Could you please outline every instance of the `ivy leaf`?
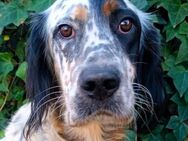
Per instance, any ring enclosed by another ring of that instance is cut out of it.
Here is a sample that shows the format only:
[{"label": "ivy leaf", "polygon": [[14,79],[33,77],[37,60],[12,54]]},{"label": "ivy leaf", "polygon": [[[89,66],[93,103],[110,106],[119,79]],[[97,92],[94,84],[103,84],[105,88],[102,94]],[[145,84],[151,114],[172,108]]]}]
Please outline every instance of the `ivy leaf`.
[{"label": "ivy leaf", "polygon": [[188,24],[185,20],[181,25],[180,23],[180,27],[178,33],[179,31],[179,35],[180,34],[188,35]]},{"label": "ivy leaf", "polygon": [[4,80],[0,80],[0,91],[3,92],[9,92],[9,88],[8,90],[9,85],[6,79],[2,79]]},{"label": "ivy leaf", "polygon": [[167,42],[171,40],[178,35],[179,28],[178,27],[174,28],[173,28],[171,24],[170,24],[166,26],[164,30],[166,31],[166,40]]},{"label": "ivy leaf", "polygon": [[16,76],[23,80],[24,81],[25,81],[26,75],[27,64],[28,63],[24,62],[22,63],[21,63],[17,71],[16,72]]},{"label": "ivy leaf", "polygon": [[168,12],[169,17],[170,21],[173,26],[174,27],[175,27],[184,20],[187,15],[188,11],[188,3],[181,4],[181,1],[177,0],[166,0],[161,3],[161,4]]},{"label": "ivy leaf", "polygon": [[172,69],[170,68],[173,68],[175,64],[175,59],[176,59],[173,55],[169,55],[171,56],[168,56],[164,62],[163,61],[162,66],[164,71],[168,71]]},{"label": "ivy leaf", "polygon": [[8,87],[9,85],[7,81],[7,78],[6,78],[8,74],[12,71],[14,67],[11,60],[12,56],[10,53],[0,53],[0,91],[4,92],[8,92]]},{"label": "ivy leaf", "polygon": [[179,127],[180,121],[178,117],[179,116],[171,116],[171,117],[166,127],[169,129],[175,129]]},{"label": "ivy leaf", "polygon": [[173,80],[174,84],[176,88],[180,94],[181,98],[188,89],[188,70],[184,69],[186,68],[180,67],[175,67],[171,68],[171,69],[168,74]]},{"label": "ivy leaf", "polygon": [[188,91],[186,91],[185,96],[185,100],[188,104]]},{"label": "ivy leaf", "polygon": [[20,62],[23,62],[25,58],[25,49],[26,43],[22,41],[18,42],[18,43],[16,47],[16,52],[15,52],[17,57],[18,57]]},{"label": "ivy leaf", "polygon": [[184,36],[178,36],[181,41],[181,43],[177,58],[176,59],[176,63],[180,63],[186,61],[188,61],[188,37]]},{"label": "ivy leaf", "polygon": [[172,133],[168,133],[167,135],[166,133],[165,140],[168,141],[177,141],[175,135]]},{"label": "ivy leaf", "polygon": [[0,53],[0,67],[1,65],[0,70],[0,81],[2,77],[3,78],[6,77],[9,72],[13,70],[14,67],[11,60],[12,59],[12,55],[9,53]]},{"label": "ivy leaf", "polygon": [[39,0],[41,1],[37,0],[31,0],[30,3],[29,1],[25,7],[28,11],[31,11],[40,12],[48,8],[54,1],[55,0]]},{"label": "ivy leaf", "polygon": [[16,2],[12,2],[6,5],[3,6],[5,7],[0,8],[0,27],[3,27],[7,25],[12,23],[16,25],[17,26],[18,26],[25,21],[25,20],[28,16],[28,14],[23,7],[20,7]]},{"label": "ivy leaf", "polygon": [[183,124],[180,124],[178,128],[173,131],[178,141],[183,141],[187,135],[188,131],[188,127],[185,123],[181,123]]},{"label": "ivy leaf", "polygon": [[140,9],[144,10],[145,9],[148,7],[148,3],[147,0],[142,0],[142,2],[141,2],[137,0],[131,0],[131,1],[134,5]]},{"label": "ivy leaf", "polygon": [[186,104],[182,105],[178,105],[178,109],[179,117],[181,120],[182,121],[184,121],[188,119],[188,105]]}]

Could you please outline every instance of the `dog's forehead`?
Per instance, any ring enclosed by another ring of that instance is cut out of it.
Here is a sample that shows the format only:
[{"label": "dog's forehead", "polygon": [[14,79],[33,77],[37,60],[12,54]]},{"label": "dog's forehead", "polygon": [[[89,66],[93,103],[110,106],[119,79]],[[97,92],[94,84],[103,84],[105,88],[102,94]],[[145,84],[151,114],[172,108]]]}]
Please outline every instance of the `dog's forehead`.
[{"label": "dog's forehead", "polygon": [[100,16],[108,16],[121,5],[119,4],[125,1],[121,0],[79,0],[58,0],[46,11],[49,15],[49,18],[51,26],[47,26],[50,27],[54,28],[53,27],[57,26],[58,22],[64,18],[69,18],[73,20],[78,20],[84,22],[85,22],[89,19],[95,15]]}]

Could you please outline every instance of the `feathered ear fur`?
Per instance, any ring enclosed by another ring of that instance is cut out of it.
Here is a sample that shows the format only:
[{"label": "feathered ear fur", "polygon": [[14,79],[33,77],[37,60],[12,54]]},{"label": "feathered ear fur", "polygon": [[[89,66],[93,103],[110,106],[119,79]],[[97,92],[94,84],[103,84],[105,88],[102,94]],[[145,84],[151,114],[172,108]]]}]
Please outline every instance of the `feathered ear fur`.
[{"label": "feathered ear fur", "polygon": [[41,121],[45,113],[48,109],[50,101],[50,99],[54,98],[54,94],[49,94],[51,91],[51,89],[48,89],[54,87],[53,92],[55,88],[54,86],[57,86],[57,82],[55,77],[54,79],[54,72],[53,67],[51,62],[49,63],[50,52],[49,51],[46,46],[46,35],[47,35],[45,30],[46,16],[43,14],[39,14],[32,17],[31,30],[30,36],[28,41],[27,54],[27,60],[28,64],[27,75],[26,85],[27,93],[28,98],[32,101],[31,114],[30,118],[27,123],[28,133],[29,133],[32,128],[35,128],[41,125]]},{"label": "feathered ear fur", "polygon": [[[139,55],[138,63],[137,70],[137,83],[141,84],[148,89],[152,97],[152,100],[146,99],[150,101],[151,103],[153,99],[154,112],[153,110],[152,113],[147,111],[148,107],[144,107],[147,106],[143,104],[144,109],[140,110],[140,117],[137,122],[138,128],[139,131],[143,131],[143,129],[149,130],[147,129],[155,126],[156,121],[158,121],[157,117],[159,117],[164,110],[161,109],[164,109],[165,96],[163,84],[163,78],[162,72],[161,65],[160,46],[160,38],[159,34],[156,29],[151,23],[147,23],[147,28],[143,29],[141,40]],[[141,92],[147,99],[148,95],[142,92]],[[143,110],[146,109],[145,111]]]}]

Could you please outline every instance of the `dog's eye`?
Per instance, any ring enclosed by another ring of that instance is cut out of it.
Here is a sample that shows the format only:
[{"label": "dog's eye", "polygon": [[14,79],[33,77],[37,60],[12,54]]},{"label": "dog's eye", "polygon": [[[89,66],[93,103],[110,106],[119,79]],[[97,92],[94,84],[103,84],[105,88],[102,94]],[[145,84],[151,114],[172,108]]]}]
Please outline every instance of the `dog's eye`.
[{"label": "dog's eye", "polygon": [[75,34],[75,32],[72,26],[65,24],[62,25],[58,28],[60,28],[60,32],[63,37],[68,38],[73,37]]},{"label": "dog's eye", "polygon": [[132,27],[132,21],[129,19],[126,18],[122,20],[119,25],[118,30],[123,33],[126,33],[130,31]]}]

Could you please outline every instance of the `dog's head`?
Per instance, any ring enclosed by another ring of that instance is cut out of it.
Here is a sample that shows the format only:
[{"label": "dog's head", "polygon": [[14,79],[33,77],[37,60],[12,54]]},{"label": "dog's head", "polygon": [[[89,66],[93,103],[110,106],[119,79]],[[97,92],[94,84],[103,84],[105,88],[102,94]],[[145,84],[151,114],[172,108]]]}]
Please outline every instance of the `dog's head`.
[{"label": "dog's head", "polygon": [[[157,32],[150,22],[147,14],[140,11],[127,0],[84,0],[80,1],[76,0],[57,0],[50,8],[34,17],[33,20],[30,39],[28,43],[28,62],[27,87],[27,92],[33,103],[31,117],[28,123],[33,126],[37,126],[41,121],[45,113],[51,107],[55,110],[60,108],[60,116],[66,124],[73,125],[82,124],[98,116],[108,116],[125,121],[127,121],[133,117],[135,112],[135,106],[142,97],[136,96],[138,89],[152,94],[154,102],[157,104],[162,102],[163,98],[161,82],[160,59],[158,48],[159,44],[159,38]],[[141,104],[147,104],[144,100]],[[135,82],[140,83],[137,86]]]}]

